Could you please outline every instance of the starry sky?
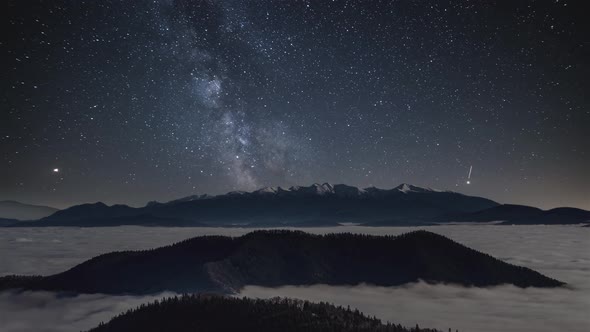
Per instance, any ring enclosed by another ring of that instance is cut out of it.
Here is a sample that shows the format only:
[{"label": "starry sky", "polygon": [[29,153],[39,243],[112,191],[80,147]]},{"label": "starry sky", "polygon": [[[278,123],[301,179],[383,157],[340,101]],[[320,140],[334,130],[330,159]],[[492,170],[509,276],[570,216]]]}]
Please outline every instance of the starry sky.
[{"label": "starry sky", "polygon": [[[588,24],[580,1],[471,1],[419,0],[411,1],[163,0],[145,1],[89,0],[21,1],[2,1],[0,133],[0,198],[62,207],[85,202],[127,203],[138,207],[151,200],[164,201],[196,193],[220,194],[231,190],[251,190],[266,186],[306,185],[321,182],[390,188],[404,182],[488,197],[500,202],[521,203],[540,207],[573,206],[590,209],[590,132]],[[465,183],[472,166],[470,184]]]}]

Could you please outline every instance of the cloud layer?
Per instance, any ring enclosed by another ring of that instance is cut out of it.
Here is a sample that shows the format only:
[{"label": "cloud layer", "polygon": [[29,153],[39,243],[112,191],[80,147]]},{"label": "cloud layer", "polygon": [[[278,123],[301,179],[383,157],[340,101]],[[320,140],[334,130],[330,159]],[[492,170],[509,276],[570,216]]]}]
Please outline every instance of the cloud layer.
[{"label": "cloud layer", "polygon": [[554,290],[533,288],[523,289],[512,286],[504,286],[488,288],[468,288],[451,285],[429,285],[425,283],[417,283],[403,287],[379,287],[364,285],[352,287],[338,287],[323,285],[302,287],[292,286],[277,288],[268,288],[249,286],[242,291],[241,295],[252,297],[269,298],[278,296],[299,298],[315,301],[327,301],[338,305],[355,307],[367,314],[374,315],[382,319],[408,326],[434,327],[445,331],[449,328],[465,331],[491,332],[504,331],[583,331],[590,331],[590,320],[587,315],[590,304],[590,296],[577,290],[565,289]]},{"label": "cloud layer", "polygon": [[79,331],[88,329],[98,325],[101,321],[107,321],[114,316],[129,309],[136,307],[142,303],[150,302],[158,298],[173,295],[168,293],[151,296],[111,296],[99,294],[83,295],[72,297],[65,297],[49,292],[25,292],[21,293],[5,292],[0,292],[0,330],[4,332],[27,332],[32,331],[45,332]]},{"label": "cloud layer", "polygon": [[[326,286],[266,288],[248,286],[241,295],[264,297],[288,296],[352,306],[383,319],[407,325],[417,324],[444,329],[451,328],[461,331],[553,331],[561,329],[569,331],[590,331],[590,319],[586,317],[590,307],[590,229],[576,226],[438,226],[424,228],[444,235],[475,249],[485,252],[510,263],[526,266],[568,283],[570,287],[566,289],[520,289],[510,286],[505,286],[482,289],[419,283],[402,287],[377,287],[365,285],[353,287],[338,287]],[[13,274],[49,274],[62,271],[98,254],[116,250],[141,249],[156,247],[198,235],[213,234],[238,236],[252,230],[236,228],[167,228],[114,227],[110,228],[37,228],[5,229],[0,234],[0,252],[5,253],[0,261],[0,275]],[[0,331],[77,331],[92,327],[122,311],[161,296],[138,297],[95,295],[82,295],[74,297],[62,297],[46,292],[27,292],[18,294],[7,292],[0,294]],[[311,228],[304,231],[316,233],[326,233],[340,231],[375,234],[399,234],[417,228],[369,228],[350,226],[338,228]]]}]

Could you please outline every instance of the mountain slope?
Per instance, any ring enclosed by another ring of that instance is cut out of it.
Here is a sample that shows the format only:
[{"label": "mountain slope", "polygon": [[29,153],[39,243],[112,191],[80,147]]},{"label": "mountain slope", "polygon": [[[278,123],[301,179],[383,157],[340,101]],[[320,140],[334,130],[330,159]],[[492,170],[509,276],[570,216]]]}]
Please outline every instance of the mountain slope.
[{"label": "mountain slope", "polygon": [[[94,332],[107,332],[140,331],[144,332],[169,331],[177,332],[210,331],[249,331],[286,332],[293,331],[321,332],[325,331],[356,332],[405,332],[418,331],[405,328],[399,325],[384,324],[378,319],[365,316],[357,310],[354,311],[324,303],[315,303],[292,299],[273,299],[267,300],[229,297],[209,295],[185,295],[180,297],[174,297],[151,303],[129,311],[114,318],[106,324],[102,324],[89,331]],[[435,330],[420,328],[421,332],[435,332]]]},{"label": "mountain slope", "polygon": [[34,220],[42,218],[50,215],[59,210],[51,207],[27,204],[14,201],[0,201],[0,218],[4,219],[27,220]]},{"label": "mountain slope", "polygon": [[[360,189],[355,187],[343,185],[333,185],[325,183],[306,187],[276,188],[265,188],[252,192],[234,192],[217,196],[193,196],[164,203],[152,202],[142,208],[134,208],[118,205],[109,207],[101,203],[74,206],[41,220],[38,226],[97,226],[115,224],[114,219],[120,224],[142,224],[140,216],[147,218],[145,224],[169,226],[182,225],[198,225],[202,224],[214,226],[243,225],[271,226],[303,224],[310,226],[335,224],[341,222],[353,222],[362,223],[386,220],[399,220],[406,223],[418,223],[431,222],[432,218],[442,215],[473,212],[498,205],[494,202],[483,198],[463,195],[458,193],[426,189],[404,184],[389,190],[373,188]],[[130,216],[135,216],[132,223],[128,220]]]},{"label": "mountain slope", "polygon": [[166,247],[147,251],[127,252],[116,252],[96,257],[62,273],[46,277],[0,277],[0,289],[15,288],[42,290],[70,291],[79,293],[140,294],[154,293],[162,291],[191,292],[236,292],[246,285],[270,286],[324,284],[337,285],[353,285],[364,283],[386,286],[400,285],[421,280],[434,283],[451,283],[474,286],[489,286],[507,283],[522,287],[554,287],[563,284],[526,268],[514,266],[468,248],[442,236],[424,231],[418,231],[394,237],[345,234],[313,235],[301,232],[278,231],[256,231],[237,238],[214,236],[197,237]]}]

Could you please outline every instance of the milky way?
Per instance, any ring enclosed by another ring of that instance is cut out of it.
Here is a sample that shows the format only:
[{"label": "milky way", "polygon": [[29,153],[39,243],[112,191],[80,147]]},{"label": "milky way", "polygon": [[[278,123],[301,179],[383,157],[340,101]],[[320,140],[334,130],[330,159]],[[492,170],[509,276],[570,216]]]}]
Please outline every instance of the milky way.
[{"label": "milky way", "polygon": [[[569,204],[589,209],[590,183],[586,171],[590,166],[587,144],[590,115],[586,93],[589,70],[582,12],[576,3],[565,1],[478,2],[465,1],[58,1],[33,3],[7,0],[2,6],[6,24],[2,34],[2,93],[0,117],[0,198],[62,206],[91,201],[140,205],[151,199],[166,200],[192,194],[247,190],[269,185],[303,185],[324,181],[362,186],[392,187],[402,182],[486,196],[504,202],[524,203],[545,207]],[[467,187],[465,177],[471,165],[476,169]]]}]

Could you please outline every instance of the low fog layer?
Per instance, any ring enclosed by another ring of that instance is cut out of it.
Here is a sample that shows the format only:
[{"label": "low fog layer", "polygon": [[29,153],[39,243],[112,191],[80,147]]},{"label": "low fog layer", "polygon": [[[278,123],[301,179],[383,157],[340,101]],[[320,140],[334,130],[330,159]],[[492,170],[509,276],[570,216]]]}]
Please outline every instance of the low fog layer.
[{"label": "low fog layer", "polygon": [[25,292],[21,293],[5,292],[0,292],[0,331],[7,332],[27,332],[31,331],[46,332],[79,331],[88,329],[97,325],[101,322],[110,320],[113,316],[146,302],[150,302],[158,298],[173,295],[169,293],[150,296],[111,296],[99,294],[85,294],[72,297],[57,296],[54,292]]},{"label": "low fog layer", "polygon": [[[417,323],[424,326],[467,331],[515,331],[553,331],[560,327],[570,331],[590,331],[590,319],[585,317],[590,311],[590,229],[576,226],[437,226],[421,228],[447,236],[463,244],[511,263],[526,266],[570,284],[571,289],[520,289],[509,286],[480,289],[418,283],[404,287],[383,288],[363,285],[354,287],[332,287],[328,286],[264,288],[250,286],[243,291],[243,295],[264,297],[287,296],[320,301],[327,301],[358,308],[366,313],[383,319],[410,325]],[[165,245],[190,237],[208,234],[216,234],[238,236],[252,230],[236,228],[164,228],[115,227],[111,228],[26,228],[4,229],[0,234],[0,250],[3,254],[0,261],[0,275],[13,274],[49,274],[62,271],[98,254],[115,250],[144,249]],[[58,297],[48,292],[28,292],[17,294],[0,292],[0,331],[52,331],[76,331],[91,327],[119,312],[156,297],[132,297],[93,295],[83,295],[75,297]],[[417,229],[412,227],[374,228],[348,226],[337,228],[312,228],[303,230],[314,233],[349,232],[377,234],[398,234]]]},{"label": "low fog layer", "polygon": [[449,327],[461,331],[495,332],[502,331],[590,331],[590,319],[588,315],[590,304],[588,293],[564,289],[557,290],[533,288],[523,289],[512,286],[504,286],[479,289],[448,285],[429,285],[425,283],[419,283],[401,287],[379,287],[363,285],[352,287],[340,287],[321,285],[305,287],[291,286],[276,288],[268,288],[249,286],[242,291],[241,295],[251,297],[270,298],[278,296],[305,299],[315,301],[327,301],[338,305],[355,307],[365,313],[376,316],[382,319],[408,326],[434,327],[446,331]]}]

